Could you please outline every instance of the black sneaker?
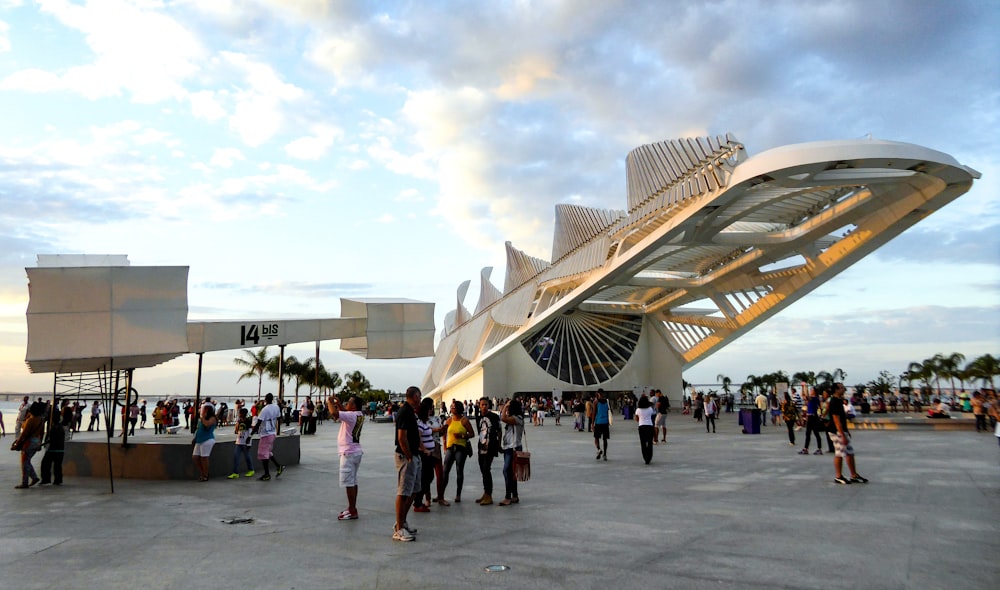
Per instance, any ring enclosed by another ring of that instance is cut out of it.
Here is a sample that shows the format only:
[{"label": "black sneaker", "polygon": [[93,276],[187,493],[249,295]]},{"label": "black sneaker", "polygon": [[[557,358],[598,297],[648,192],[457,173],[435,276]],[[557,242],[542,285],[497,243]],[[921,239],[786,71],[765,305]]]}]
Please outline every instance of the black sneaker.
[{"label": "black sneaker", "polygon": [[271,479],[270,475],[264,475],[259,478],[259,481],[270,481]]},{"label": "black sneaker", "polygon": [[858,474],[856,474],[851,477],[850,481],[853,483],[868,483],[869,480]]},{"label": "black sneaker", "polygon": [[852,483],[849,479],[842,477],[836,477],[834,481],[839,484],[846,485],[848,485]]},{"label": "black sneaker", "polygon": [[285,468],[285,466],[283,465],[279,465],[277,469],[276,477],[280,477],[283,472]]}]

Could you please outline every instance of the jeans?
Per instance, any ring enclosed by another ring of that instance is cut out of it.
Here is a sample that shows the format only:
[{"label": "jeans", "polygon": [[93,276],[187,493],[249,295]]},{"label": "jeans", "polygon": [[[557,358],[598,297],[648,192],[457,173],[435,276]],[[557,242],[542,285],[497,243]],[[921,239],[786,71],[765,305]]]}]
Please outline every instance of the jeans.
[{"label": "jeans", "polygon": [[33,481],[40,479],[31,463],[33,457],[41,447],[39,438],[30,438],[27,442],[21,452],[21,463],[22,485],[28,485],[29,479]]},{"label": "jeans", "polygon": [[478,455],[479,465],[483,481],[484,491],[486,495],[492,496],[493,488],[493,479],[491,471],[491,467],[494,458],[492,454],[487,453]]},{"label": "jeans", "polygon": [[240,458],[243,457],[247,466],[247,471],[253,471],[253,462],[251,456],[251,446],[235,444],[235,449],[232,473],[237,473],[239,469]]},{"label": "jeans", "polygon": [[517,482],[513,469],[515,454],[516,451],[521,451],[523,447],[519,446],[518,447],[509,449],[504,449],[503,475],[505,482],[505,499],[513,499],[518,498]]},{"label": "jeans", "polygon": [[794,420],[784,420],[787,428],[789,441],[793,446],[795,443],[795,436],[794,432],[795,422]]},{"label": "jeans", "polygon": [[464,468],[467,457],[462,444],[458,444],[448,448],[444,457],[444,465],[443,482],[441,488],[443,493],[447,486],[452,466],[457,463],[456,497],[460,499],[464,480]]},{"label": "jeans", "polygon": [[715,432],[716,427],[715,426],[715,422],[716,418],[714,413],[709,413],[705,415],[706,420],[705,424],[706,426],[706,432],[709,432],[709,428],[711,427],[711,432]]},{"label": "jeans", "polygon": [[653,454],[653,442],[656,436],[655,427],[646,425],[638,426],[639,437],[642,456],[646,464],[650,464]]}]

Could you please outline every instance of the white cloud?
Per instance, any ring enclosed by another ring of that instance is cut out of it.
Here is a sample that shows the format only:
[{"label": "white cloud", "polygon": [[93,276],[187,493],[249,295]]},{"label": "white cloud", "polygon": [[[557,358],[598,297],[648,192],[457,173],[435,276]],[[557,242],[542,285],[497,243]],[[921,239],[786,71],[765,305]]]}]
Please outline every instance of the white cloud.
[{"label": "white cloud", "polygon": [[92,1],[80,6],[63,0],[49,0],[41,4],[41,9],[52,14],[65,25],[80,32],[93,54],[93,63],[71,67],[61,77],[66,87],[91,99],[128,94],[135,103],[154,103],[173,98],[182,98],[186,93],[182,82],[197,73],[205,52],[197,38],[174,19],[164,14],[162,5],[150,3],[139,4],[117,0]]},{"label": "white cloud", "polygon": [[375,221],[382,224],[390,224],[395,222],[396,218],[392,214],[386,213],[377,218]]},{"label": "white cloud", "polygon": [[41,93],[49,92],[62,89],[64,85],[63,81],[57,75],[35,68],[29,68],[12,73],[0,82],[0,89],[5,90],[20,90],[28,92]]},{"label": "white cloud", "polygon": [[228,114],[217,98],[215,92],[207,90],[190,93],[187,97],[191,105],[191,112],[195,117],[212,121],[218,120],[223,118]]},{"label": "white cloud", "polygon": [[242,161],[246,159],[240,150],[235,148],[216,148],[209,163],[213,166],[224,168],[230,168],[236,160]]},{"label": "white cloud", "polygon": [[333,144],[334,140],[343,136],[343,131],[335,127],[326,125],[322,125],[315,128],[312,135],[294,140],[285,146],[285,152],[290,156],[297,159],[308,160],[317,160],[321,158]]},{"label": "white cloud", "polygon": [[10,41],[8,37],[9,25],[4,21],[0,20],[0,53],[9,52],[11,48]]},{"label": "white cloud", "polygon": [[300,99],[304,96],[304,91],[295,85],[284,82],[271,66],[254,60],[243,54],[232,52],[222,52],[222,56],[228,64],[241,72],[249,88],[234,92],[233,97],[236,104],[234,112],[229,119],[229,126],[239,134],[244,143],[252,147],[259,146],[270,139],[281,130],[286,118],[284,110],[285,105]]}]

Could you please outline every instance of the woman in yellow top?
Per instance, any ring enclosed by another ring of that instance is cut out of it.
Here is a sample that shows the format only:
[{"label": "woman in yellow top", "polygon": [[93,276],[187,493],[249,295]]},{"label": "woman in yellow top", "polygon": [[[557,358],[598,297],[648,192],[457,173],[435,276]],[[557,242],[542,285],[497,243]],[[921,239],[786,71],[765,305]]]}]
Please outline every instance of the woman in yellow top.
[{"label": "woman in yellow top", "polygon": [[444,497],[444,492],[447,487],[452,466],[457,463],[457,486],[455,498],[456,503],[461,503],[461,494],[464,478],[464,468],[466,460],[471,454],[471,448],[467,441],[475,436],[472,426],[465,414],[464,405],[461,401],[455,400],[451,406],[451,414],[444,426],[444,446],[446,450],[444,458],[444,471],[442,479],[441,494],[438,501],[445,506],[450,505]]}]

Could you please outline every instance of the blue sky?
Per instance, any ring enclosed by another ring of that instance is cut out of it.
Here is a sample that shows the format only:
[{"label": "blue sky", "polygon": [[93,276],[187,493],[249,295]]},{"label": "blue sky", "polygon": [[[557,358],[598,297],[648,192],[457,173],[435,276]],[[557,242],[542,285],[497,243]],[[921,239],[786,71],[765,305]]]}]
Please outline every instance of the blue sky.
[{"label": "blue sky", "polygon": [[[339,297],[408,297],[437,303],[438,326],[454,303],[457,284],[494,265],[493,283],[503,285],[504,240],[540,258],[549,259],[555,203],[622,209],[625,205],[624,156],[637,145],[677,137],[732,132],[753,154],[787,143],[867,136],[916,143],[951,154],[984,175],[969,193],[684,375],[689,382],[707,383],[723,372],[738,382],[753,372],[844,369],[852,384],[938,353],[1000,354],[1000,153],[995,143],[1000,107],[1000,8],[990,2],[511,2],[131,1],[0,0],[0,391],[50,390],[51,376],[29,374],[24,365],[27,283],[24,271],[39,253],[127,253],[133,265],[188,265],[191,319],[339,316]],[[396,389],[421,382],[428,360],[366,361],[334,351],[336,343],[324,344],[324,363],[341,372],[361,369],[377,387]],[[189,356],[137,374],[139,389],[152,395],[193,392],[195,358]],[[236,382],[232,351],[207,355],[204,390],[218,394],[249,393],[256,385]],[[309,358],[311,344],[290,353]]]}]

